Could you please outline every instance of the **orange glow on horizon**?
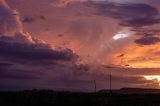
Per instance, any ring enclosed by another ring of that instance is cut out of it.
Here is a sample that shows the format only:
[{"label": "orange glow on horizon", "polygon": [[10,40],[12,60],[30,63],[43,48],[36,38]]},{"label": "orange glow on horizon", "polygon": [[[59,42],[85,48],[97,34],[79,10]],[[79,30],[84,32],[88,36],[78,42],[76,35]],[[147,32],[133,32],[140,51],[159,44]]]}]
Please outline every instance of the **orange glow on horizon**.
[{"label": "orange glow on horizon", "polygon": [[157,80],[159,84],[160,87],[160,75],[145,75],[147,76],[142,76],[147,80]]},{"label": "orange glow on horizon", "polygon": [[119,59],[119,61],[123,59],[124,62],[125,60],[125,63],[130,65],[131,67],[136,68],[160,68],[160,63],[159,65],[160,60],[159,53],[160,49],[159,44],[146,46],[140,46],[133,44],[135,43],[131,43],[127,46],[129,47],[124,47],[123,51],[121,52],[125,55],[124,56],[120,58],[116,58],[117,62]]}]

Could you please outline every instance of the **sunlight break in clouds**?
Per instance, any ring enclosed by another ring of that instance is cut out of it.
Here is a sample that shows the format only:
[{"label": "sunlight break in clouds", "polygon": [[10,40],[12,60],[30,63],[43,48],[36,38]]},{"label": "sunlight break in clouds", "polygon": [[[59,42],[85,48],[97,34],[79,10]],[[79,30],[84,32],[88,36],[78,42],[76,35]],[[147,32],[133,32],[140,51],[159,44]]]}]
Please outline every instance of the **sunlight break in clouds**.
[{"label": "sunlight break in clouds", "polygon": [[130,36],[130,35],[123,33],[119,33],[113,36],[114,41],[115,40],[126,38]]},{"label": "sunlight break in clouds", "polygon": [[147,75],[143,77],[147,80],[157,80],[159,83],[159,87],[160,85],[160,75]]}]

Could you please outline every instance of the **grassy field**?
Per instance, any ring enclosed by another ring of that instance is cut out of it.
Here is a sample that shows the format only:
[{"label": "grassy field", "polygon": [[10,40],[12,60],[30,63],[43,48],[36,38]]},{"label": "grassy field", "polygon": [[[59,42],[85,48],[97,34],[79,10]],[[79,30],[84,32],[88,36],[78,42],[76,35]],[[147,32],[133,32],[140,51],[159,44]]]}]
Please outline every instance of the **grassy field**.
[{"label": "grassy field", "polygon": [[80,93],[62,92],[57,92],[41,90],[42,91],[32,91],[14,92],[0,92],[0,106],[160,106],[160,94],[116,94],[98,93]]}]

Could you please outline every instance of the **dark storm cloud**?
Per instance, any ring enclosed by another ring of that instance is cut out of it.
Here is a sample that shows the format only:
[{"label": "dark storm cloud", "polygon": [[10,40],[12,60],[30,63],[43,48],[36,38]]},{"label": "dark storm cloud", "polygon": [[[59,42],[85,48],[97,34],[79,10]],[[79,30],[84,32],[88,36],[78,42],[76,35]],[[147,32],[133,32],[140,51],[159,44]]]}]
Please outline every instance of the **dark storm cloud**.
[{"label": "dark storm cloud", "polygon": [[[3,36],[0,37],[0,57],[1,61],[0,66],[0,80],[1,78],[0,85],[0,90],[12,89],[13,90],[18,89],[41,88],[47,88],[51,83],[50,84],[46,84],[49,79],[53,77],[56,80],[58,75],[61,79],[63,76],[64,71],[66,71],[70,70],[70,65],[68,64],[75,64],[74,62],[77,60],[78,56],[69,49],[59,50],[55,50],[51,48],[48,44],[41,42],[39,40],[32,38],[34,39],[28,39],[27,36],[21,35],[16,35],[11,37]],[[61,71],[64,67],[64,69],[61,73],[60,69]],[[17,36],[19,36],[18,39],[17,38],[16,40]],[[9,61],[7,62],[2,62],[4,61]]]},{"label": "dark storm cloud", "polygon": [[151,28],[150,29],[146,28],[134,28],[136,29],[132,29],[132,31],[135,31],[137,35],[141,35],[150,36],[154,36],[155,35],[160,34],[160,30],[159,29],[155,29]]},{"label": "dark storm cloud", "polygon": [[126,20],[123,22],[119,24],[123,26],[135,27],[139,27],[148,26],[160,23],[160,19],[155,19],[151,17],[152,18],[145,19],[147,18],[139,18],[130,20]]},{"label": "dark storm cloud", "polygon": [[132,31],[135,31],[137,35],[141,35],[141,37],[140,38],[135,40],[134,42],[137,44],[142,45],[147,45],[156,44],[160,42],[160,38],[156,35],[159,35],[160,34],[160,30],[158,29],[154,29],[150,28],[152,29],[144,28],[136,28]]},{"label": "dark storm cloud", "polygon": [[149,36],[145,37],[145,36],[136,40],[135,41],[136,44],[143,45],[152,45],[160,42],[160,38],[156,37]]},{"label": "dark storm cloud", "polygon": [[[14,41],[12,37],[0,37],[0,47],[1,45],[0,52],[0,57],[4,57],[9,60],[15,61],[15,62],[19,60],[26,61],[37,62],[54,61],[62,60],[63,61],[71,61],[77,58],[77,55],[73,53],[70,49],[66,49],[61,51],[54,50],[50,48],[51,47],[46,44],[38,43],[16,43],[12,41]],[[19,36],[21,35],[16,35]]]},{"label": "dark storm cloud", "polygon": [[137,3],[121,4],[115,3],[111,3],[106,1],[104,2],[90,2],[86,4],[89,6],[97,9],[98,10],[94,13],[97,15],[104,16],[108,16],[119,20],[120,21],[120,25],[132,27],[141,27],[156,24],[160,22],[159,14],[158,9],[152,6],[147,4]]},{"label": "dark storm cloud", "polygon": [[116,19],[119,20],[119,23],[121,26],[130,27],[139,35],[143,36],[142,37],[134,41],[136,44],[143,45],[148,45],[155,44],[159,42],[160,42],[160,38],[156,37],[153,36],[157,34],[160,32],[160,31],[155,29],[150,30],[146,29],[142,29],[142,27],[147,26],[156,25],[154,24],[159,24],[160,22],[159,14],[158,9],[150,5],[146,4],[133,4],[135,3],[129,4],[121,4],[105,2],[91,2],[87,4],[92,7],[97,8],[98,10],[95,14],[103,16],[108,16]]},{"label": "dark storm cloud", "polygon": [[[45,80],[49,80],[50,78],[55,77],[61,74],[65,71],[69,71],[70,65],[74,64],[78,57],[78,55],[68,48],[59,50],[51,48],[51,46],[43,41],[32,37],[29,33],[25,32],[22,24],[19,17],[18,12],[17,14],[13,14],[13,12],[5,2],[4,0],[0,0],[0,53],[0,89],[10,89],[33,88],[38,88],[42,86],[42,88],[47,88],[48,85],[45,85]],[[32,22],[33,20],[30,16],[29,17],[25,17],[25,22]],[[39,15],[38,19],[45,20],[45,17]],[[59,71],[63,69],[63,71],[59,73]],[[47,77],[50,76],[49,78]]]},{"label": "dark storm cloud", "polygon": [[[146,35],[149,36],[154,36],[160,32],[159,30],[153,28],[153,29],[150,28],[154,25],[158,25],[160,22],[160,17],[159,10],[155,7],[153,5],[141,3],[120,3],[116,2],[100,1],[87,1],[85,2],[77,2],[68,4],[68,8],[74,8],[75,5],[80,5],[78,6],[84,8],[83,6],[87,7],[90,12],[90,14],[100,16],[106,17],[110,17],[115,19],[119,21],[119,25],[125,27],[130,27],[135,33],[141,37],[141,38],[136,40],[135,43],[146,45],[154,44],[159,42],[159,38],[151,37],[145,37]],[[147,27],[145,30],[144,27]]]}]

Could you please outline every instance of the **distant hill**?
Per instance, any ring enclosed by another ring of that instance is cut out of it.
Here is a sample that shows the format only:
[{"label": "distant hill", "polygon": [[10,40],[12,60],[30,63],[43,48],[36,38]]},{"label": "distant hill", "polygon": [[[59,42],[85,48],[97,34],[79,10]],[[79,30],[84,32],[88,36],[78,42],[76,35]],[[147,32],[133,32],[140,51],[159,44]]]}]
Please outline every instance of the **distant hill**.
[{"label": "distant hill", "polygon": [[[142,94],[146,93],[151,94],[156,93],[160,93],[160,89],[152,89],[138,88],[122,88],[118,90],[112,90],[112,93],[116,93],[125,94]],[[97,92],[101,93],[110,93],[110,90],[106,89],[104,89]]]}]

